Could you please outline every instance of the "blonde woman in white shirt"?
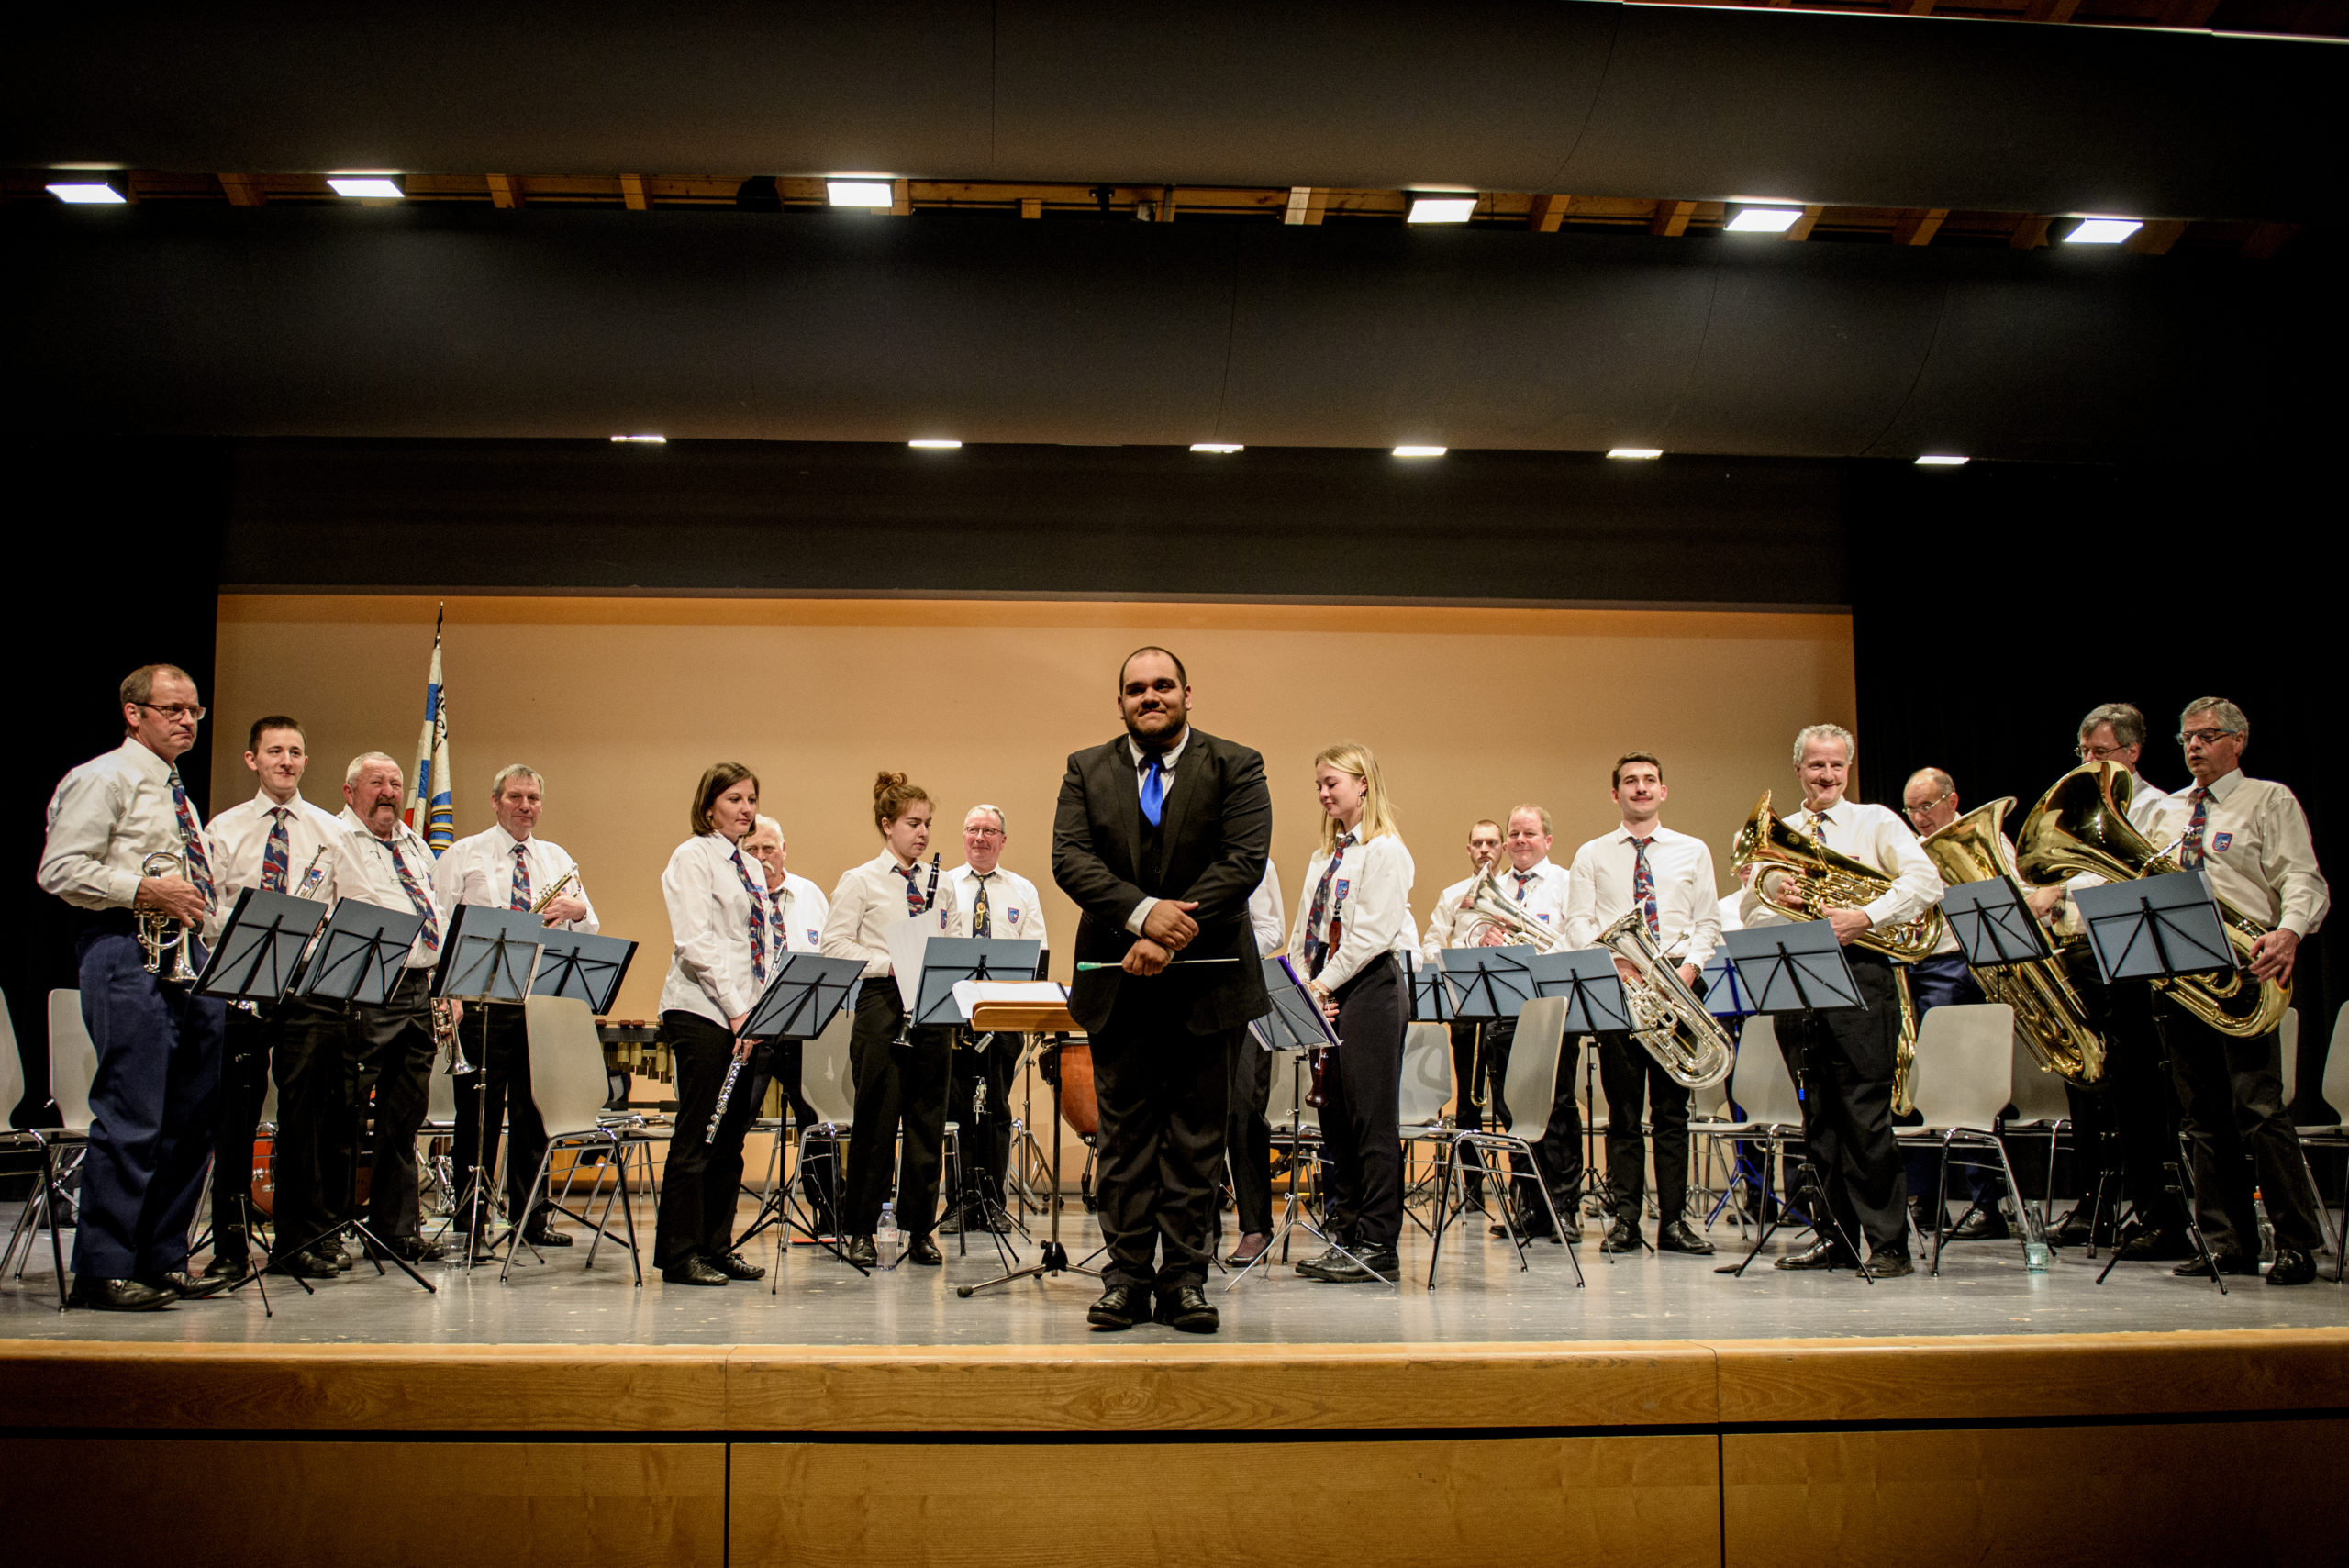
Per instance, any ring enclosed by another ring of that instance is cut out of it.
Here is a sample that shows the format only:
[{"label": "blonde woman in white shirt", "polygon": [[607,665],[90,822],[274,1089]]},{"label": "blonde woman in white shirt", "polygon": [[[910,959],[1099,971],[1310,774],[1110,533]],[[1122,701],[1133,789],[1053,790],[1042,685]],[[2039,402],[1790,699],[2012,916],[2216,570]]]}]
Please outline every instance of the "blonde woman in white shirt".
[{"label": "blonde woman in white shirt", "polygon": [[[734,1252],[732,1238],[745,1132],[763,1093],[769,1047],[740,1042],[734,1037],[765,987],[778,946],[761,869],[740,845],[755,825],[760,782],[743,763],[721,762],[704,771],[688,816],[694,834],[674,852],[661,880],[675,947],[660,1003],[662,1034],[672,1049],[679,1108],[662,1186],[655,1257],[665,1282],[712,1286],[760,1278],[764,1271]],[[744,1062],[713,1142],[707,1136],[729,1067]]]},{"label": "blonde woman in white shirt", "polygon": [[1315,759],[1315,789],[1323,812],[1319,846],[1307,866],[1288,949],[1308,977],[1306,987],[1331,1019],[1342,1046],[1328,1053],[1324,1074],[1323,1140],[1328,1164],[1327,1215],[1336,1245],[1320,1256],[1298,1263],[1299,1273],[1335,1284],[1396,1278],[1402,1213],[1402,1175],[1397,1117],[1401,1058],[1408,1009],[1408,986],[1398,954],[1415,942],[1416,928],[1408,905],[1415,866],[1400,838],[1374,755],[1360,744],[1341,741]]}]

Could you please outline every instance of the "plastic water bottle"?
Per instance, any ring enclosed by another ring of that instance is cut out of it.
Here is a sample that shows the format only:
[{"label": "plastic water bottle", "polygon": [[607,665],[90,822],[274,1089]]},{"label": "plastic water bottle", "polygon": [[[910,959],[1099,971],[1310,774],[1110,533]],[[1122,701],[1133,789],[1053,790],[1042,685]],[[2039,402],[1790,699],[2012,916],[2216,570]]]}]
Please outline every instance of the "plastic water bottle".
[{"label": "plastic water bottle", "polygon": [[2264,1195],[2259,1188],[2254,1187],[2254,1201],[2260,1243],[2260,1258],[2262,1262],[2273,1262],[2276,1251],[2276,1232],[2264,1202]]},{"label": "plastic water bottle", "polygon": [[896,1219],[893,1202],[885,1202],[875,1236],[875,1246],[879,1266],[884,1269],[893,1269],[899,1262],[902,1248],[902,1236]]}]

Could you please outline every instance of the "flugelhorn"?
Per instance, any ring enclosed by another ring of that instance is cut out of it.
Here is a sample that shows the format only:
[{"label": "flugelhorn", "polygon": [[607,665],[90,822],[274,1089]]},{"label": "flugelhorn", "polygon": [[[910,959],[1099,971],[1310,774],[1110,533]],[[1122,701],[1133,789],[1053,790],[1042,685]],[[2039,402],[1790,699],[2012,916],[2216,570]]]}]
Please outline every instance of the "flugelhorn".
[{"label": "flugelhorn", "polygon": [[[157,974],[166,983],[187,984],[199,978],[187,954],[189,929],[164,910],[142,910],[136,913],[136,933],[143,956],[143,966],[147,973]],[[183,877],[184,867],[181,857],[159,851],[145,857],[140,865],[142,878]],[[164,966],[167,954],[171,962],[167,972]]]},{"label": "flugelhorn", "polygon": [[1734,1042],[1679,974],[1678,967],[1661,954],[1648,929],[1643,911],[1634,909],[1602,931],[1597,944],[1634,973],[1623,984],[1627,1007],[1633,1020],[1632,1037],[1684,1089],[1709,1089],[1727,1080],[1734,1062]]},{"label": "flugelhorn", "polygon": [[[1756,869],[1750,887],[1765,906],[1791,920],[1806,921],[1822,917],[1827,908],[1861,908],[1890,891],[1894,880],[1865,863],[1830,849],[1818,839],[1785,822],[1771,813],[1771,794],[1765,791],[1732,846],[1732,870]],[[1872,926],[1854,939],[1854,944],[1876,951],[1901,963],[1914,962],[1932,954],[1945,933],[1945,921],[1937,905],[1905,921]],[[1771,892],[1774,873],[1792,880],[1791,893],[1782,881],[1777,895]]]}]

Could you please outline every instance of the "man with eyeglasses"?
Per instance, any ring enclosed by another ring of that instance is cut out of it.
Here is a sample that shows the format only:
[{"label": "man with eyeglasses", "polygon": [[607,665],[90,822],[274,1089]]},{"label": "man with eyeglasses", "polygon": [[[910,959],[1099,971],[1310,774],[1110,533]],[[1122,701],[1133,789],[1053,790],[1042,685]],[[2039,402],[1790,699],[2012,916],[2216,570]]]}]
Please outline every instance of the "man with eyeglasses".
[{"label": "man with eyeglasses", "polygon": [[[138,935],[139,916],[160,916],[175,928],[193,968],[203,966],[202,934],[217,903],[217,888],[200,822],[176,763],[195,743],[205,711],[191,676],[173,664],[148,664],[129,673],[117,690],[126,735],[119,747],[69,772],[50,799],[38,884],[75,909],[80,1007],[98,1058],[88,1095],[92,1119],[82,1172],[69,1304],[101,1310],[148,1310],[211,1294],[229,1282],[190,1275],[186,1241],[214,1140],[225,1009],[220,1002],[195,998],[190,984],[170,982],[171,954],[150,973]],[[172,858],[177,868],[150,875],[145,862],[157,854]]]},{"label": "man with eyeglasses", "polygon": [[[2191,1162],[2196,1215],[2213,1261],[2222,1273],[2256,1274],[2262,1245],[2254,1206],[2254,1169],[2275,1235],[2275,1259],[2266,1278],[2274,1285],[2311,1282],[2322,1240],[2318,1195],[2282,1096],[2278,1029],[2251,1040],[2221,1034],[2165,992],[2154,998],[2154,1019],[2167,1050]],[[2279,783],[2245,777],[2240,768],[2250,728],[2241,707],[2220,696],[2190,702],[2181,715],[2179,740],[2195,784],[2184,797],[2186,815],[2170,852],[2183,870],[2202,872],[2215,895],[2269,928],[2253,948],[2251,977],[2289,986],[2300,940],[2318,929],[2329,906],[2329,889],[2319,867],[2307,818],[2293,792]],[[2190,1275],[2202,1266],[2197,1258],[2178,1264],[2175,1272]]]},{"label": "man with eyeglasses", "polygon": [[[1015,1036],[994,1039],[982,1049],[962,1048],[952,1052],[948,1116],[962,1124],[962,1158],[971,1165],[941,1231],[957,1235],[966,1229],[1003,1231],[1010,1228],[1003,1218],[990,1218],[974,1197],[979,1194],[1001,1212],[1011,1140],[1009,1101],[1012,1071],[1018,1063]],[[965,861],[946,874],[955,900],[957,935],[1047,941],[1045,925],[1036,885],[999,864],[1008,841],[1007,819],[1000,806],[982,803],[967,812],[963,830]],[[976,1085],[983,1080],[987,1084],[984,1111],[975,1117],[972,1109]]]}]

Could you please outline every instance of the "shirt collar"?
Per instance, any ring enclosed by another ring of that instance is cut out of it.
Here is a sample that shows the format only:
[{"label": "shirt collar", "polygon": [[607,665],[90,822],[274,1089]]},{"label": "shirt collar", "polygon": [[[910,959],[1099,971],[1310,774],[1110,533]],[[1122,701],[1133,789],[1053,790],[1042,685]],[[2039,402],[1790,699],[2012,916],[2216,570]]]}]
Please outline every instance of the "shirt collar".
[{"label": "shirt collar", "polygon": [[390,840],[379,839],[352,808],[347,805],[339,817],[355,835],[388,850],[397,846],[404,848],[412,840],[420,845],[421,841],[405,821],[396,822]]},{"label": "shirt collar", "polygon": [[494,841],[501,853],[509,855],[517,845],[525,844],[530,841],[515,839],[504,827],[502,823],[493,823],[490,832],[494,835]]},{"label": "shirt collar", "polygon": [[[258,812],[265,817],[270,813],[280,808],[279,805],[264,789],[257,789],[253,802]],[[284,804],[283,808],[295,815],[300,815],[303,799],[297,790],[295,796]]]},{"label": "shirt collar", "polygon": [[1520,874],[1513,865],[1508,865],[1502,874],[1508,876],[1513,880],[1522,874],[1528,886],[1553,870],[1553,862],[1546,855]]},{"label": "shirt collar", "polygon": [[[1665,841],[1671,831],[1659,822],[1652,829],[1645,841],[1652,846]],[[1618,842],[1629,846],[1637,840],[1628,828],[1619,828]]]},{"label": "shirt collar", "polygon": [[[1817,812],[1816,815],[1827,820],[1842,824],[1849,812],[1852,803],[1846,797],[1838,800],[1835,804]],[[1812,815],[1812,808],[1806,805],[1798,808],[1798,815],[1806,817]]]},{"label": "shirt collar", "polygon": [[134,736],[126,736],[118,751],[139,772],[158,782],[168,781],[175,764],[163,759]]},{"label": "shirt collar", "polygon": [[[1186,722],[1181,738],[1173,748],[1158,755],[1156,760],[1162,769],[1171,771],[1176,764],[1188,744],[1193,733]],[[1139,773],[1146,755],[1130,734],[1127,738],[1131,766]]]},{"label": "shirt collar", "polygon": [[2238,768],[2231,771],[2207,786],[2209,798],[2222,804],[2246,780],[2242,769]]}]

